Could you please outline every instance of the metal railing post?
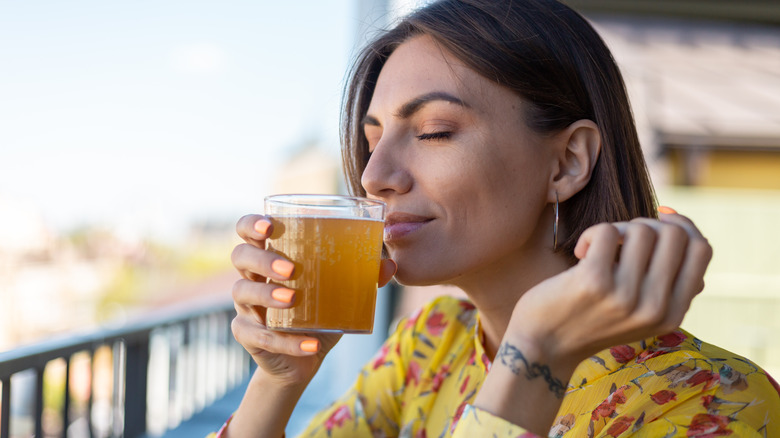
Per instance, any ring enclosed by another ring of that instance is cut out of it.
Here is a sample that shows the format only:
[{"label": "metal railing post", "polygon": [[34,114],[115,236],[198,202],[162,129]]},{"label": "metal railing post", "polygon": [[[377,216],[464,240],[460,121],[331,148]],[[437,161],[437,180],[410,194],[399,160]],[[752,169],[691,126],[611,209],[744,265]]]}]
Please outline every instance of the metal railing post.
[{"label": "metal railing post", "polygon": [[70,388],[71,358],[69,355],[65,357],[66,365],[64,387],[64,397],[62,409],[62,429],[61,438],[68,438],[68,429],[70,425],[70,411],[71,397]]},{"label": "metal railing post", "polygon": [[10,438],[10,405],[11,383],[11,379],[9,375],[8,377],[2,379],[2,395],[1,402],[2,404],[0,418],[0,438]]},{"label": "metal railing post", "polygon": [[36,379],[36,388],[34,404],[34,417],[33,419],[34,423],[35,437],[43,437],[43,427],[42,423],[43,417],[43,411],[44,375],[45,367],[40,367],[35,369]]},{"label": "metal railing post", "polygon": [[126,345],[125,390],[124,417],[124,438],[132,438],[143,435],[146,431],[147,417],[147,387],[149,352],[149,337],[146,336]]}]

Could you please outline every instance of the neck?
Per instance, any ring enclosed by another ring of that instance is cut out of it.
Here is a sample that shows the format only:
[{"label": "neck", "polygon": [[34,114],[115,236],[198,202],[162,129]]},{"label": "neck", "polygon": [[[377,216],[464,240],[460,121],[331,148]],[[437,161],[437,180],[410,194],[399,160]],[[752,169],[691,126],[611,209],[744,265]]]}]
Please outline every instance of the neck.
[{"label": "neck", "polygon": [[464,291],[480,312],[482,328],[484,332],[486,354],[493,360],[510,321],[515,305],[528,290],[546,279],[563,272],[571,266],[569,259],[565,255],[553,253],[551,249],[542,254],[538,253],[508,259],[499,264],[486,267],[467,278],[459,278],[451,283]]}]

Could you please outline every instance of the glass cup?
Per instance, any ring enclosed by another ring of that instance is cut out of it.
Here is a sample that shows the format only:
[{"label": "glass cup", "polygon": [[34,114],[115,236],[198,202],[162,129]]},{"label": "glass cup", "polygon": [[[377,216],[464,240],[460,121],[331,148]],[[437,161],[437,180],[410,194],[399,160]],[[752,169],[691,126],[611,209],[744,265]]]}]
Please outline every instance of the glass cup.
[{"label": "glass cup", "polygon": [[273,224],[273,233],[266,241],[267,249],[280,254],[295,264],[292,279],[278,283],[296,291],[295,302],[291,308],[283,309],[268,308],[266,312],[266,326],[275,330],[309,332],[372,333],[373,326],[386,206],[383,202],[364,198],[332,195],[306,195],[294,194],[265,197],[265,213]]}]

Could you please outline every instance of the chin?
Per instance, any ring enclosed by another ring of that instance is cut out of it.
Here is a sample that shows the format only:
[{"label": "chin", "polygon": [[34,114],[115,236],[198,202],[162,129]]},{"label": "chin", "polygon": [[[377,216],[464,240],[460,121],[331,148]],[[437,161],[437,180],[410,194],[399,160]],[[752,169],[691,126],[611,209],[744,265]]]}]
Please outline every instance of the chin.
[{"label": "chin", "polygon": [[432,275],[432,269],[427,269],[421,265],[417,265],[415,269],[405,269],[399,262],[398,269],[394,277],[395,281],[401,285],[406,286],[430,286],[434,285],[445,284],[448,279],[443,276]]}]

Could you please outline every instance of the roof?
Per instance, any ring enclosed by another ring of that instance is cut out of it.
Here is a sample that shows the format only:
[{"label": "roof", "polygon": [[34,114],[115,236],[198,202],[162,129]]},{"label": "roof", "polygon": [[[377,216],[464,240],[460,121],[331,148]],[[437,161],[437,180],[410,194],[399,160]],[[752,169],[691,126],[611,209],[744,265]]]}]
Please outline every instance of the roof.
[{"label": "roof", "polygon": [[780,150],[780,28],[749,24],[632,17],[598,16],[592,18],[594,25],[610,47],[625,76],[638,124],[646,123],[663,147],[701,147]]}]

